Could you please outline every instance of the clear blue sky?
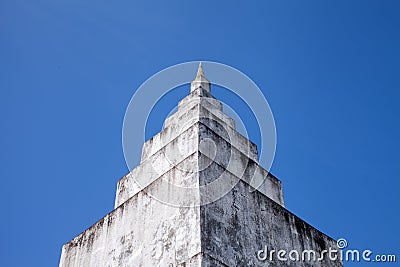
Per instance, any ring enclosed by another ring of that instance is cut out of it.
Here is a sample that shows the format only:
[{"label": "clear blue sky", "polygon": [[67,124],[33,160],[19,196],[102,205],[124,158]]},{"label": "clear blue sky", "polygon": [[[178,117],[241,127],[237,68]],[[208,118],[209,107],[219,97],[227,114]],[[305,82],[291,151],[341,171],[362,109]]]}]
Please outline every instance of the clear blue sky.
[{"label": "clear blue sky", "polygon": [[[258,1],[169,1],[147,1],[59,0],[3,0],[0,4],[0,74],[1,102],[0,199],[1,203],[0,238],[1,266],[57,266],[61,250],[61,246],[112,210],[117,180],[127,173],[122,151],[121,132],[123,117],[130,98],[140,84],[159,70],[178,63],[195,60],[216,61],[230,65],[246,73],[263,91],[275,115],[278,141],[276,158],[271,171],[283,181],[286,204],[289,210],[334,238],[345,237],[352,248],[371,249],[378,253],[399,253],[400,128],[399,124],[400,72],[400,1]],[[158,131],[166,114],[153,117],[153,132]],[[179,96],[170,100],[177,104]]]}]

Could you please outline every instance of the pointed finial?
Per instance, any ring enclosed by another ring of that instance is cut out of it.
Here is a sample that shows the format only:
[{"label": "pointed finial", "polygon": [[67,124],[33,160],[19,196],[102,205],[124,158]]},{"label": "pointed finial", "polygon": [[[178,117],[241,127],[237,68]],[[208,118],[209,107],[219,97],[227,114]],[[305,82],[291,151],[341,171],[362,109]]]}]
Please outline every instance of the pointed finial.
[{"label": "pointed finial", "polygon": [[202,62],[200,62],[199,65],[197,73],[196,78],[199,77],[203,76],[204,77],[205,77],[202,67]]},{"label": "pointed finial", "polygon": [[210,83],[205,76],[202,66],[202,62],[199,63],[199,64],[197,73],[195,79],[192,81],[191,86],[191,92],[195,91],[197,89],[201,88],[201,91],[200,89],[199,94],[203,95],[204,92],[208,93],[209,95],[210,91]]}]

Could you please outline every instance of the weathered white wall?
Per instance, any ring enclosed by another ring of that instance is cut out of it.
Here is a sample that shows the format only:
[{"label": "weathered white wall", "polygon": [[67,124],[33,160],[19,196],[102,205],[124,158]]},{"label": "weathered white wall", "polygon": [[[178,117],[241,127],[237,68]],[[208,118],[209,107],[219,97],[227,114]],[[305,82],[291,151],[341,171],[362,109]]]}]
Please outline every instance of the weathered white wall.
[{"label": "weathered white wall", "polygon": [[[257,260],[256,253],[266,245],[274,249],[292,249],[313,248],[319,250],[334,244],[333,240],[313,228],[289,212],[285,209],[281,182],[275,177],[258,165],[257,147],[234,129],[234,121],[223,113],[221,103],[213,98],[199,97],[209,95],[209,90],[192,86],[193,91],[179,103],[178,111],[166,120],[163,130],[143,145],[141,164],[118,182],[115,204],[116,209],[71,241],[63,246],[60,267],[121,266],[180,266],[184,267],[227,266],[278,266],[278,261],[271,264]],[[340,262],[325,262],[312,265],[296,264],[289,266],[342,266]],[[210,204],[200,205],[217,196],[222,197]],[[179,203],[176,206],[164,203]],[[180,191],[179,186],[187,188]]]},{"label": "weathered white wall", "polygon": [[[168,171],[176,164],[197,151],[202,151],[200,137],[208,138],[214,142],[217,148],[217,154],[208,157],[218,163],[229,161],[225,168],[238,179],[242,179],[252,185],[256,185],[257,189],[264,194],[283,206],[284,204],[281,182],[275,177],[258,165],[257,146],[235,130],[233,121],[224,114],[220,102],[212,98],[199,97],[193,92],[181,101],[177,112],[167,119],[164,129],[143,145],[141,164],[118,182],[115,203],[116,208],[142,189],[161,177],[164,173]],[[199,133],[203,129],[205,133]],[[229,150],[223,149],[229,146]]]},{"label": "weathered white wall", "polygon": [[[120,206],[63,247],[60,266],[80,266],[84,267],[97,266],[178,266],[196,255],[201,251],[200,236],[200,211],[197,205],[199,196],[194,195],[186,196],[186,204],[192,203],[194,207],[190,208],[181,208],[163,204],[141,191]],[[174,174],[164,177],[172,183],[178,183],[178,180],[184,180],[188,183],[197,183],[197,174],[182,172],[179,168],[188,168],[187,164],[191,166],[196,154],[174,168]],[[149,193],[154,193],[158,190],[164,190],[165,186],[160,180],[152,184]]]},{"label": "weathered white wall", "polygon": [[[257,258],[257,252],[267,246],[269,251],[282,249],[287,251],[296,250],[301,254],[303,250],[313,249],[318,253],[325,249],[337,249],[336,242],[332,239],[314,228],[273,201],[257,191],[250,192],[247,184],[241,181],[227,195],[213,203],[201,207],[201,243],[202,251],[220,263],[213,266],[294,266],[331,267],[343,267],[341,260],[331,261],[326,256],[324,261],[308,261],[290,262],[279,261],[275,253],[274,261],[262,261]],[[200,176],[208,176],[205,171]]]}]

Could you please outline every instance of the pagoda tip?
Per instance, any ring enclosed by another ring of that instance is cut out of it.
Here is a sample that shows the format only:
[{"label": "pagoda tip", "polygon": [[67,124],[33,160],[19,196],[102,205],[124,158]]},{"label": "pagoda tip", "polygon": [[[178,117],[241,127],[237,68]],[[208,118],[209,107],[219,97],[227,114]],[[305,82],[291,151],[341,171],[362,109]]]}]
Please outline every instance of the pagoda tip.
[{"label": "pagoda tip", "polygon": [[205,76],[203,70],[202,66],[202,62],[200,62],[198,67],[197,76],[196,74],[197,77],[202,76],[204,77]]}]

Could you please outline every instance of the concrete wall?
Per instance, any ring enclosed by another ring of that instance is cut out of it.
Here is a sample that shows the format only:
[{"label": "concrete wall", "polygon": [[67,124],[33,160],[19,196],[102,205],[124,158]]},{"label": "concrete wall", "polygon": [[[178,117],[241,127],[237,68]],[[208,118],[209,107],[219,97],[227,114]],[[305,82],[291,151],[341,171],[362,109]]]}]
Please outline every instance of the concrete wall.
[{"label": "concrete wall", "polygon": [[[206,155],[217,163],[225,166],[226,170],[238,179],[242,179],[264,194],[284,207],[284,202],[281,182],[275,177],[258,165],[257,146],[236,131],[231,120],[226,119],[226,115],[222,113],[221,103],[212,98],[197,97],[193,93],[180,102],[178,111],[167,119],[164,129],[143,145],[141,164],[118,182],[115,203],[116,208],[142,189],[158,179],[175,165],[193,153],[199,151]],[[215,147],[212,155],[207,155],[207,151],[202,151],[202,140],[211,140]]]},{"label": "concrete wall", "polygon": [[281,182],[258,164],[257,146],[234,130],[234,122],[222,112],[222,105],[213,98],[198,97],[210,94],[199,87],[179,103],[179,110],[167,120],[163,130],[143,145],[141,164],[118,182],[114,210],[91,227],[63,246],[60,267],[121,266],[180,266],[184,267],[207,266],[342,266],[341,262],[328,262],[284,264],[277,261],[271,263],[259,261],[256,257],[258,251],[266,245],[271,249],[315,249],[319,251],[336,244],[333,240],[310,226],[285,209]]},{"label": "concrete wall", "polygon": [[[201,241],[202,251],[222,264],[214,266],[292,266],[337,267],[343,266],[340,260],[332,261],[327,257],[322,261],[309,261],[289,262],[279,261],[275,254],[274,261],[262,261],[257,258],[257,252],[268,246],[268,251],[285,249],[288,253],[292,250],[296,250],[300,253],[305,250],[312,249],[319,253],[323,250],[328,248],[337,249],[336,242],[332,239],[314,228],[273,201],[257,191],[249,192],[249,185],[240,180],[236,187],[218,201],[201,207]],[[208,172],[202,172],[201,176],[208,176]]]},{"label": "concrete wall", "polygon": [[[92,266],[108,266],[112,267],[133,266],[178,266],[201,252],[200,235],[200,213],[198,205],[199,195],[180,196],[181,199],[185,199],[187,206],[191,203],[193,207],[176,207],[164,204],[149,196],[145,191],[141,191],[113,211],[84,232],[63,246],[60,267],[75,266],[87,267]],[[196,154],[174,168],[174,172],[168,174],[153,183],[146,189],[149,194],[157,194],[156,191],[165,189],[164,179],[174,184],[180,180],[184,180],[188,183],[197,183],[197,174],[187,173],[180,170],[195,162]]]}]

